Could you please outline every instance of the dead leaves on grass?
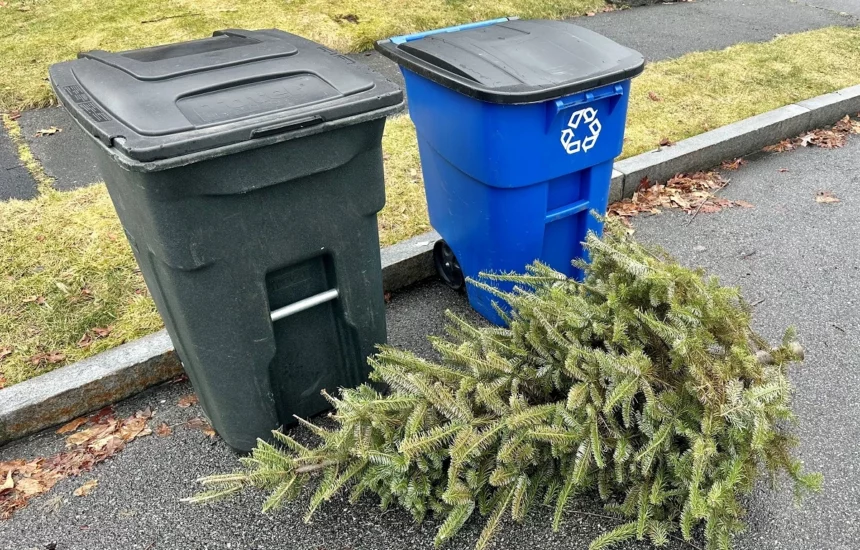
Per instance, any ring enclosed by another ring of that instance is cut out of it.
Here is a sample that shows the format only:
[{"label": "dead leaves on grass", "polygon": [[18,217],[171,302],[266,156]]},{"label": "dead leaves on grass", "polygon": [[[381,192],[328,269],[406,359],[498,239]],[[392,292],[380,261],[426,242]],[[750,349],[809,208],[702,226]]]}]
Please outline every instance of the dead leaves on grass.
[{"label": "dead leaves on grass", "polygon": [[43,296],[30,296],[23,299],[21,303],[34,303],[41,306],[47,304],[46,298]]},{"label": "dead leaves on grass", "polygon": [[749,208],[754,206],[746,201],[730,200],[715,195],[730,182],[715,171],[690,174],[678,174],[664,184],[652,184],[646,178],[641,182],[639,188],[631,199],[625,199],[610,205],[607,212],[609,216],[616,217],[629,226],[630,219],[642,213],[657,214],[663,209],[681,209],[691,215],[718,212],[726,208],[739,207]]},{"label": "dead leaves on grass", "polygon": [[37,366],[47,363],[56,364],[66,360],[66,356],[64,353],[57,351],[51,352],[41,352],[32,356],[29,360],[32,365]]},{"label": "dead leaves on grass", "polygon": [[[8,519],[17,510],[25,506],[31,498],[46,492],[63,479],[76,476],[115,455],[129,442],[153,433],[146,423],[154,413],[148,408],[124,419],[116,419],[111,408],[105,408],[82,422],[82,418],[74,420],[59,429],[58,434],[73,431],[85,424],[89,426],[66,437],[66,451],[47,458],[37,458],[27,461],[22,459],[0,462],[0,479],[5,480],[0,487],[0,519]],[[98,483],[95,479],[76,489],[75,495],[84,496],[93,490]]]},{"label": "dead leaves on grass", "polygon": [[113,325],[106,327],[97,327],[92,329],[83,335],[77,343],[78,347],[83,348],[89,347],[96,339],[104,338],[110,335],[113,329]]},{"label": "dead leaves on grass", "polygon": [[852,120],[850,116],[846,116],[830,128],[816,129],[792,139],[785,139],[776,144],[762,148],[765,152],[778,153],[794,150],[803,147],[818,147],[827,149],[840,148],[846,144],[848,136],[852,134],[860,134],[860,121]]}]

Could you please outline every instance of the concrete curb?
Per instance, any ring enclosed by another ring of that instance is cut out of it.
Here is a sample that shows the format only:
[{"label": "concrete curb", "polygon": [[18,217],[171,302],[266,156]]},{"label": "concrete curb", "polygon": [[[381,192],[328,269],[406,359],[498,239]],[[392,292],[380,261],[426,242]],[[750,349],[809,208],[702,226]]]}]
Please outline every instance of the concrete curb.
[{"label": "concrete curb", "polygon": [[383,287],[386,292],[393,292],[436,274],[432,256],[433,247],[437,241],[442,238],[434,230],[418,236],[381,249],[381,258],[383,274]]},{"label": "concrete curb", "polygon": [[0,444],[10,441],[72,419],[140,392],[147,388],[170,379],[182,373],[182,367],[173,350],[172,344],[166,330],[155,333],[37,377],[0,390]]},{"label": "concrete curb", "polygon": [[[125,398],[178,375],[182,370],[166,331],[156,333],[22,383],[0,390],[0,445],[69,420]],[[835,122],[846,115],[860,112],[860,85],[780,108],[682,141],[673,146],[646,153],[617,162],[611,180],[610,201],[631,197],[642,179],[646,177],[652,182],[665,180],[681,172],[690,172],[717,166],[720,162],[758,152],[762,147]],[[395,291],[436,274],[432,259],[433,246],[441,237],[432,231],[381,250],[384,288],[386,292]]]}]

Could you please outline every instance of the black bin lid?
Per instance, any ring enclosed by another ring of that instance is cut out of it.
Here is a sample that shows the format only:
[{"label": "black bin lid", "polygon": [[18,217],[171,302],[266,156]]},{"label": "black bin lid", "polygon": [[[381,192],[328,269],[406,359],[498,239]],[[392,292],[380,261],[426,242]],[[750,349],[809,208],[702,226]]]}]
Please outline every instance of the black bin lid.
[{"label": "black bin lid", "polygon": [[171,158],[376,111],[382,116],[402,105],[402,92],[398,87],[360,64],[309,40],[278,30],[253,31],[225,30],[215,32],[211,38],[117,53],[96,51],[79,54],[78,59],[54,65],[49,71],[52,84],[62,103],[88,132],[135,161],[147,162]]},{"label": "black bin lid", "polygon": [[452,28],[384,40],[376,43],[376,49],[407,69],[451,89],[483,101],[506,104],[529,103],[548,100],[632,78],[644,70],[644,59],[641,54],[590,30],[562,21],[504,19]]}]

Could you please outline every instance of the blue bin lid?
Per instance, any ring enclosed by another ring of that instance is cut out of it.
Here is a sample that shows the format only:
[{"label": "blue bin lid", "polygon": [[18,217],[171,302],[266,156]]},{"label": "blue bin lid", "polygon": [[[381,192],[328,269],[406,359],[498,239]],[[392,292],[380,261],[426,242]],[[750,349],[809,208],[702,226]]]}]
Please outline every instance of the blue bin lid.
[{"label": "blue bin lid", "polygon": [[641,73],[645,62],[641,54],[590,30],[562,21],[510,19],[506,18],[387,39],[376,43],[376,49],[410,71],[468,96],[488,102],[509,104],[545,101],[629,79]]},{"label": "blue bin lid", "polygon": [[210,38],[117,53],[94,51],[79,54],[78,59],[53,65],[49,71],[51,82],[60,100],[88,134],[137,162],[147,162],[168,159],[282,133],[287,140],[291,132],[326,123],[326,128],[349,124],[355,115],[386,115],[403,103],[402,91],[394,84],[344,56],[299,36],[276,30],[255,31],[225,30],[214,33]]}]

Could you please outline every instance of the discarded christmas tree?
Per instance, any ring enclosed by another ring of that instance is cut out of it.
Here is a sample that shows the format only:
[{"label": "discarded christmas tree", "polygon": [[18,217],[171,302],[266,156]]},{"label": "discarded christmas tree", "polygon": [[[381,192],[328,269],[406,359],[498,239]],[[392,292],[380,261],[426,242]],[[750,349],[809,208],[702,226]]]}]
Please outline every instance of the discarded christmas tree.
[{"label": "discarded christmas tree", "polygon": [[338,429],[329,430],[301,421],[322,440],[312,449],[277,431],[274,445],[261,441],[238,473],[203,478],[207,491],[187,500],[206,503],[251,486],[270,491],[264,512],[298,496],[302,487],[318,478],[307,516],[341,491],[349,491],[351,500],[374,494],[384,507],[394,503],[410,511],[418,522],[431,512],[444,519],[435,539],[438,545],[453,537],[472,515],[488,516],[476,547],[485,548],[506,514],[521,522],[537,502],[555,506],[553,528],[557,529],[573,496],[595,489],[610,511],[625,522],[591,542],[591,550],[597,550],[630,538],[648,538],[659,547],[677,530],[688,541],[700,523],[708,549],[731,548],[731,536],[743,529],[741,495],[750,491],[759,474],[787,474],[798,493],[820,486],[820,475],[805,473],[791,452],[796,440],[785,429],[792,417],[786,367],[803,356],[790,330],[780,346],[772,348],[750,328],[750,311],[737,292],[682,266],[663,253],[647,249],[610,227],[603,241],[591,235],[586,242],[592,258],[581,284],[537,263],[526,276],[489,276],[489,280],[515,282],[515,291],[497,295],[511,305],[509,329],[476,327],[452,315],[449,340],[433,340],[443,361],[436,363],[387,347],[372,359],[372,379],[389,387],[386,394],[366,385],[329,397]]}]

